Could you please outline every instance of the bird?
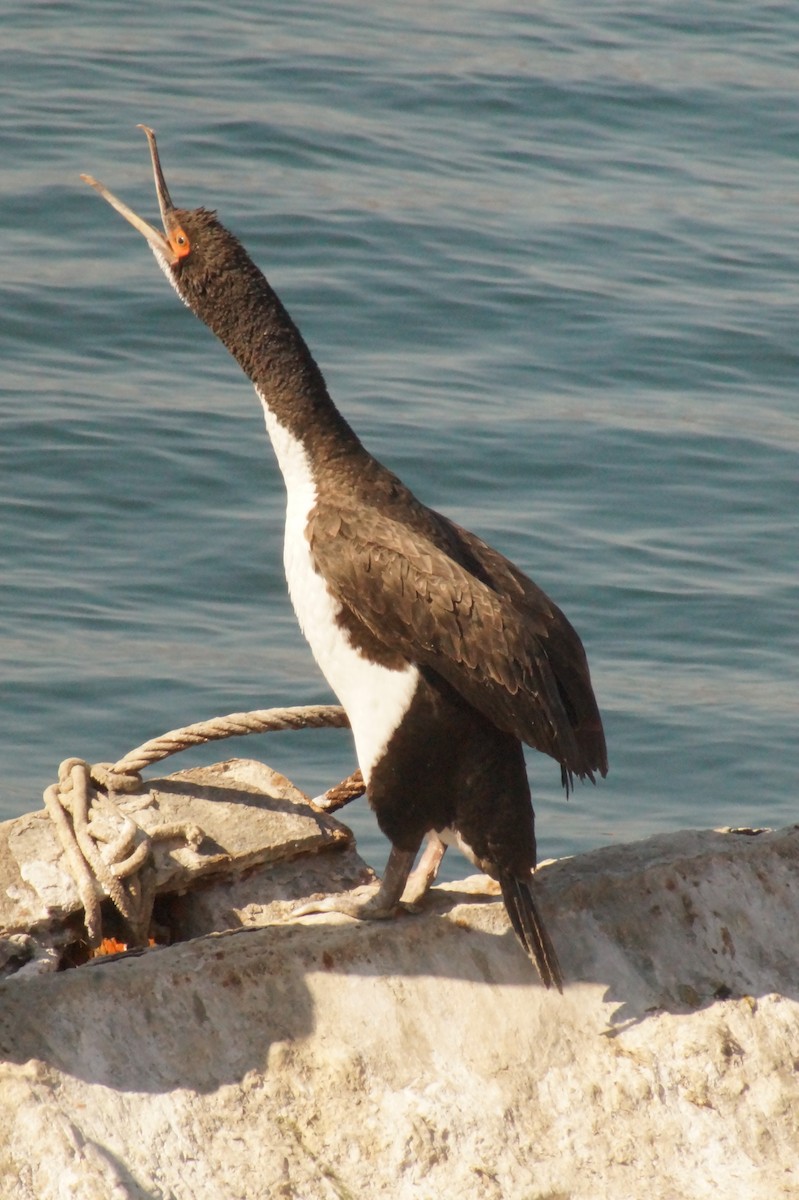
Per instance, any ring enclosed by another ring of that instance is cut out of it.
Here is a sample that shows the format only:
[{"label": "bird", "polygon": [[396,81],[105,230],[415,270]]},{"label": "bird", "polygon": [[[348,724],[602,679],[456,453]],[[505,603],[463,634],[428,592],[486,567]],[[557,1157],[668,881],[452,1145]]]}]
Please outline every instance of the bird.
[{"label": "bird", "polygon": [[370,806],[391,846],[382,880],[366,889],[310,903],[303,911],[341,911],[361,919],[380,919],[398,912],[401,903],[417,905],[435,877],[446,847],[454,844],[482,871],[496,880],[513,930],[546,987],[563,991],[563,974],[537,900],[535,818],[522,743],[556,759],[568,795],[576,778],[593,781],[608,770],[605,736],[582,641],[560,608],[514,564],[478,536],[429,507],[368,451],[330,396],[324,377],[301,333],[261,270],[212,209],[178,209],[170,198],[153,130],[145,125],[163,231],[145,221],[90,174],[83,178],[143,236],[179,297],[226,347],[255,387],[286,490],[284,562],[290,598],[301,629],[326,680],[347,713]]}]

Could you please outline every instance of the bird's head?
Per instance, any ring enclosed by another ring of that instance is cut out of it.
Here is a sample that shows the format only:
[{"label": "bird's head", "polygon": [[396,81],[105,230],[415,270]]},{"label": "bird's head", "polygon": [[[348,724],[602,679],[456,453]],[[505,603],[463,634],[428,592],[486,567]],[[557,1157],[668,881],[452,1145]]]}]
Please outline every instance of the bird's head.
[{"label": "bird's head", "polygon": [[[172,202],[161,166],[154,131],[142,124],[149,143],[157,196],[163,227],[163,233],[140,217],[92,176],[84,174],[80,177],[92,187],[136,229],[144,236],[163,271],[185,303],[213,328],[215,323],[210,314],[212,294],[217,293],[220,283],[234,275],[240,287],[246,277],[253,274],[262,278],[235,237],[221,225],[214,212],[201,208],[193,210],[178,209]],[[217,299],[214,304],[220,316],[222,310]]]},{"label": "bird's head", "polygon": [[220,223],[215,213],[204,208],[185,210],[174,207],[162,172],[154,132],[142,125],[149,143],[163,232],[146,222],[91,175],[81,176],[146,239],[163,271],[185,304],[213,331],[256,384],[261,395],[269,393],[276,405],[278,393],[295,396],[299,392],[316,398],[327,397],[324,381],[301,335],[258,267],[252,261],[237,238]]}]

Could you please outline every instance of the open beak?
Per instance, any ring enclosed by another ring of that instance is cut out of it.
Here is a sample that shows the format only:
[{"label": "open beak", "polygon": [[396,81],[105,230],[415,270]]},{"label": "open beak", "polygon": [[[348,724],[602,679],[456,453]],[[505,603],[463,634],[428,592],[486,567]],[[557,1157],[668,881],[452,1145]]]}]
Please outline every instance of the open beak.
[{"label": "open beak", "polygon": [[170,242],[170,235],[180,226],[174,217],[175,207],[171,200],[161,167],[154,131],[147,126],[139,125],[147,137],[150,149],[158,201],[165,232],[161,232],[140,217],[112,193],[101,183],[88,174],[82,174],[81,178],[92,187],[137,230],[142,234],[158,257],[163,258],[170,267],[176,265],[181,256]]}]

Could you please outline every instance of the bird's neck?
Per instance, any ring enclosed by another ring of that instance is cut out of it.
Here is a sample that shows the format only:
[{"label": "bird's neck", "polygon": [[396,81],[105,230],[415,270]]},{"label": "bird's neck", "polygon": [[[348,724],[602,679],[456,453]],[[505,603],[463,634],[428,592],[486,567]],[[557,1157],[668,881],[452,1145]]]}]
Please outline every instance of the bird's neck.
[{"label": "bird's neck", "polygon": [[275,428],[303,448],[316,474],[325,474],[339,464],[353,465],[370,458],[352,429],[333,403],[322,374],[300,332],[271,286],[254,264],[247,263],[252,269],[228,279],[229,286],[209,303],[203,305],[199,315],[220,339],[253,382],[267,413],[267,425],[275,443]]}]

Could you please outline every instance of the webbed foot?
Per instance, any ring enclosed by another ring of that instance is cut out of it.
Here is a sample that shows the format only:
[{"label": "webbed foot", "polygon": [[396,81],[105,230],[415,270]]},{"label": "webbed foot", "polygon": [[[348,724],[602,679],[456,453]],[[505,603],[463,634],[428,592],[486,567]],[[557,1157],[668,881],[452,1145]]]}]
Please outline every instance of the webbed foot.
[{"label": "webbed foot", "polygon": [[382,883],[360,886],[347,893],[333,894],[309,901],[292,910],[292,916],[297,917],[326,912],[337,912],[361,920],[374,920],[385,919],[394,915],[398,907],[398,902],[388,903],[382,893]]},{"label": "webbed foot", "polygon": [[396,914],[407,881],[416,856],[416,851],[404,851],[392,847],[382,881],[378,884],[365,885],[345,894],[335,894],[310,901],[293,910],[292,915],[296,917],[325,912],[339,912],[360,920],[374,920],[385,919]]}]

